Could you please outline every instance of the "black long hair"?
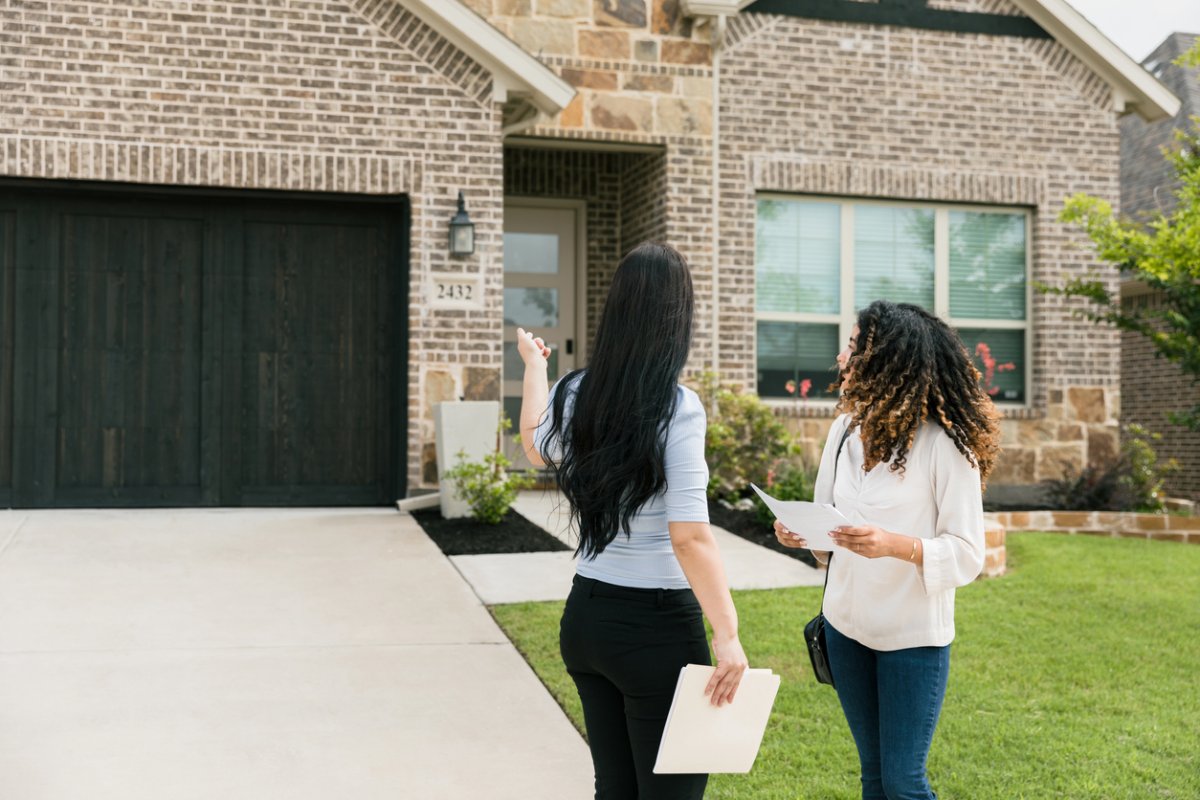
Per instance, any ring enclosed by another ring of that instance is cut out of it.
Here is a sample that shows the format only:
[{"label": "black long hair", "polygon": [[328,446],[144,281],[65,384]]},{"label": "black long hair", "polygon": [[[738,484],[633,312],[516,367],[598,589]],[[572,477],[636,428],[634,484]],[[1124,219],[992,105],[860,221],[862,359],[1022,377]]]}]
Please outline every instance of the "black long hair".
[{"label": "black long hair", "polygon": [[926,419],[941,427],[966,459],[978,469],[984,483],[993,468],[999,447],[999,415],[980,382],[980,375],[958,334],[945,321],[916,305],[877,300],[859,312],[857,345],[846,366],[850,376],[840,400],[840,408],[851,415],[851,425],[860,427],[865,449],[864,470],[869,470],[879,463],[890,462],[889,470],[903,473],[907,456],[920,426]]},{"label": "black long hair", "polygon": [[[631,250],[618,265],[599,323],[587,368],[568,373],[558,384],[551,410],[551,426],[545,442],[560,441],[559,459],[542,454],[570,505],[571,521],[580,536],[576,553],[589,558],[603,551],[619,532],[627,530],[633,516],[643,504],[666,488],[664,459],[668,424],[675,412],[678,380],[688,358],[693,326],[694,298],[692,281],[685,258],[668,245],[646,242]],[[575,394],[573,411],[564,422],[567,393]]]}]

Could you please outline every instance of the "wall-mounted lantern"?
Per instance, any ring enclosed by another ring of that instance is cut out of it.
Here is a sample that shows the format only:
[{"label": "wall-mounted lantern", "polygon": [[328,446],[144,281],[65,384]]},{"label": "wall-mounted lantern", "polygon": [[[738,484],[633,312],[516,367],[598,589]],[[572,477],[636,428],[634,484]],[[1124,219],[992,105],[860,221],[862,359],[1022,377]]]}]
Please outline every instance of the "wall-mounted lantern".
[{"label": "wall-mounted lantern", "polygon": [[451,255],[462,256],[473,254],[475,248],[474,239],[474,225],[471,221],[465,208],[463,193],[459,190],[458,197],[458,211],[452,218],[449,225],[449,248]]}]

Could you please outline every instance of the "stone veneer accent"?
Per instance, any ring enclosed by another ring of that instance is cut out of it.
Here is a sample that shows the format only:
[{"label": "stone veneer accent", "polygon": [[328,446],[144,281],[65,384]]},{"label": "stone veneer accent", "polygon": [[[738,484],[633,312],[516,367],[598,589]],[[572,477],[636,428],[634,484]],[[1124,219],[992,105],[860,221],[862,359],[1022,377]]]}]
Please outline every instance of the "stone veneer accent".
[{"label": "stone veneer accent", "polygon": [[986,515],[989,523],[1003,526],[1011,531],[1044,531],[1128,538],[1136,538],[1200,544],[1200,517],[1188,517],[1165,514],[1152,514],[1128,512],[1036,511],[1026,512],[994,512]]},{"label": "stone veneer accent", "polygon": [[997,577],[1005,574],[1007,569],[1006,546],[1006,531],[1004,526],[988,518],[985,522],[985,563],[980,577]]}]

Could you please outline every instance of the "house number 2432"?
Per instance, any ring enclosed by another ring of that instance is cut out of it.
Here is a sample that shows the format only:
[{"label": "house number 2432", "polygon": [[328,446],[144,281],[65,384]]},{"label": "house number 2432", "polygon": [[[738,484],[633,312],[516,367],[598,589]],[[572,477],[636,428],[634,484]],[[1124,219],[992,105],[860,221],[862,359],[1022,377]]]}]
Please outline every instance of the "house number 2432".
[{"label": "house number 2432", "polygon": [[449,300],[470,301],[474,299],[473,295],[474,285],[467,283],[436,283],[437,300]]}]

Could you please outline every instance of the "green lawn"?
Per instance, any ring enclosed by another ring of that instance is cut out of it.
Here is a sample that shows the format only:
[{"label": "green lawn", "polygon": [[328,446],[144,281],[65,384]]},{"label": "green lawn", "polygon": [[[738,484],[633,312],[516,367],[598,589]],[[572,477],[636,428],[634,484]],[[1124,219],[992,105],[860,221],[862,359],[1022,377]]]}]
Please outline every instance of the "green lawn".
[{"label": "green lawn", "polygon": [[[1008,537],[1009,575],[960,589],[957,596],[958,637],[952,649],[950,686],[930,759],[932,784],[942,800],[1092,799],[1200,798],[1200,547],[1186,544],[1051,534],[1015,534]],[[743,800],[858,797],[857,757],[833,690],[814,682],[800,636],[803,624],[817,611],[820,589],[799,589],[735,592],[743,643],[753,666],[770,667],[783,676],[780,693],[755,769],[748,775],[713,775],[707,797]],[[557,632],[562,603],[534,603],[495,607],[497,619],[580,729],[582,721],[576,692],[558,657]]]}]

